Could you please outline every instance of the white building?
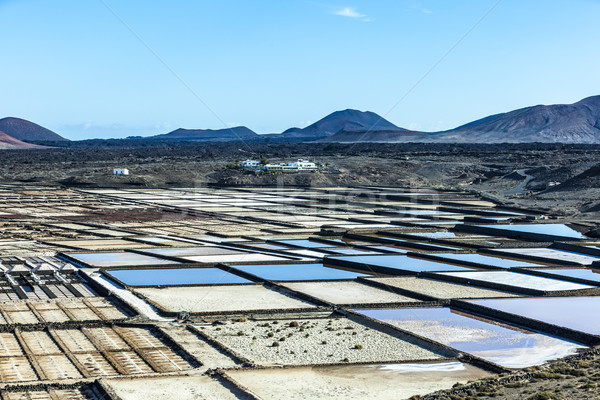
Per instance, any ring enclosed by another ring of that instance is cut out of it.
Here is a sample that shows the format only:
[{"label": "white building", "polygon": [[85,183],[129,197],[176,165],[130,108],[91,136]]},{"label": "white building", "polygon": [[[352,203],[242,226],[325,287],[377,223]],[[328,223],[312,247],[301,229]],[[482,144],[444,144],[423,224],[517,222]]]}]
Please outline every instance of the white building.
[{"label": "white building", "polygon": [[253,168],[257,167],[261,164],[260,161],[254,160],[246,160],[241,162],[241,166],[247,168]]},{"label": "white building", "polygon": [[299,159],[295,162],[289,163],[288,165],[298,170],[317,170],[317,165],[313,162],[308,161],[310,160],[305,160]]},{"label": "white building", "polygon": [[295,162],[275,164],[267,164],[262,168],[267,171],[278,171],[289,172],[307,170],[311,171],[318,169],[317,165],[313,162],[306,160],[299,159]]},{"label": "white building", "polygon": [[114,168],[113,170],[113,174],[116,175],[129,175],[129,170],[126,168]]},{"label": "white building", "polygon": [[268,164],[264,165],[263,169],[267,171],[297,171],[297,168],[285,163],[282,163],[278,164]]}]

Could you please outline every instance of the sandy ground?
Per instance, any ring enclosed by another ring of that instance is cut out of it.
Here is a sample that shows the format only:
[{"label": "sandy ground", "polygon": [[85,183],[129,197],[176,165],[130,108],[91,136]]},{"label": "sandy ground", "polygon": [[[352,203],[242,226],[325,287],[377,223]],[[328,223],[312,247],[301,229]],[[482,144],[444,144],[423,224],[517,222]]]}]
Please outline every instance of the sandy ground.
[{"label": "sandy ground", "polygon": [[174,399],[181,400],[219,400],[240,399],[229,390],[213,379],[207,376],[170,376],[164,377],[133,379],[103,379],[101,382],[121,400],[137,400],[141,399],[154,400],[170,400]]},{"label": "sandy ground", "polygon": [[222,325],[210,325],[199,327],[206,333],[229,348],[260,365],[302,365],[346,362],[381,362],[419,360],[431,360],[443,358],[440,354],[397,338],[366,327],[345,318],[326,318],[322,319],[307,319],[235,322],[230,321]]},{"label": "sandy ground", "polygon": [[145,296],[166,310],[175,312],[184,311],[197,313],[219,311],[247,311],[267,309],[277,310],[284,309],[292,309],[315,308],[312,304],[286,296],[282,294],[259,285],[226,285],[224,286],[209,286],[160,288],[139,288],[134,291]]},{"label": "sandy ground", "polygon": [[324,301],[336,304],[357,304],[362,303],[366,304],[404,302],[418,302],[418,300],[352,281],[341,281],[339,282],[298,282],[286,283],[283,285],[289,288],[312,296]]},{"label": "sandy ground", "polygon": [[452,283],[413,277],[395,277],[391,278],[367,278],[367,279],[395,287],[408,290],[441,299],[482,298],[509,297],[519,297],[518,295],[490,289],[480,288]]},{"label": "sandy ground", "polygon": [[358,399],[384,400],[395,399],[405,399],[411,396],[449,388],[457,382],[464,382],[489,376],[486,372],[475,367],[456,362],[451,363],[427,364],[359,365],[328,367],[307,367],[283,369],[248,370],[228,371],[227,374],[265,400],[285,399],[290,400],[323,399],[341,400]]}]

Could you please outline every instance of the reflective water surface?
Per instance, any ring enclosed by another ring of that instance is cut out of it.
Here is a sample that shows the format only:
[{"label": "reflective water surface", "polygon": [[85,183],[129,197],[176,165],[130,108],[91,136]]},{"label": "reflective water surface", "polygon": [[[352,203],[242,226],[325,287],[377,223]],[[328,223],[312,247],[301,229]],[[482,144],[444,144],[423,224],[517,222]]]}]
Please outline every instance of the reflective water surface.
[{"label": "reflective water surface", "polygon": [[354,279],[360,276],[369,276],[365,274],[327,267],[325,267],[321,264],[274,264],[270,265],[236,265],[232,267],[239,270],[250,273],[266,280],[281,281],[316,280],[341,279]]},{"label": "reflective water surface", "polygon": [[160,285],[206,284],[223,284],[246,283],[251,281],[217,268],[188,268],[170,269],[163,268],[159,269],[116,270],[106,272],[128,285],[133,286]]},{"label": "reflective water surface", "polygon": [[477,300],[468,300],[468,302],[541,321],[595,335],[600,335],[600,318],[598,318],[598,310],[600,310],[600,296],[585,296],[583,297],[559,297],[537,298],[501,299]]},{"label": "reflective water surface", "polygon": [[409,308],[407,309],[363,310],[357,312],[375,319],[380,320],[454,348],[474,355],[509,368],[520,368],[541,364],[549,360],[560,358],[575,353],[577,349],[585,346],[568,341],[516,327],[502,324],[476,316],[455,311],[449,308]]}]

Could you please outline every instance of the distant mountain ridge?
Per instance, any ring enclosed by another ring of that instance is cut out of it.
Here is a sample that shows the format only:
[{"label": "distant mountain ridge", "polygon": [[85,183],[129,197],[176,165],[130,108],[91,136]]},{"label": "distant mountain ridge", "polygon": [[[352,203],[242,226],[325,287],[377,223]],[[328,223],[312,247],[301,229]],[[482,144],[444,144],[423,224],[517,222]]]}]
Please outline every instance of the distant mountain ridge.
[{"label": "distant mountain ridge", "polygon": [[520,142],[550,142],[573,143],[600,143],[600,96],[591,96],[573,104],[541,105],[524,108],[490,117],[441,133],[444,141],[467,142]]},{"label": "distant mountain ridge", "polygon": [[[160,141],[200,141],[215,142],[245,140],[276,140],[280,142],[316,142],[349,143],[365,142],[396,143],[410,142],[419,143],[530,143],[534,142],[576,144],[600,144],[600,95],[589,97],[572,104],[539,105],[488,116],[465,124],[450,130],[439,132],[422,132],[408,130],[397,126],[374,112],[349,109],[334,112],[304,128],[290,128],[279,134],[260,135],[244,126],[220,129],[188,129],[180,128],[168,133],[147,137],[137,137],[136,140]],[[0,119],[0,148],[16,148],[25,145],[24,141],[40,142],[63,141],[68,140],[61,136],[32,122],[17,118],[9,117]]]},{"label": "distant mountain ridge", "polygon": [[450,143],[529,143],[533,142],[554,143],[578,143],[587,144],[600,143],[600,96],[591,96],[573,104],[539,105],[493,115],[471,122],[447,131],[429,133],[425,132],[399,133],[394,132],[360,131],[344,130],[318,141],[322,142],[425,142]]},{"label": "distant mountain ridge", "polygon": [[200,141],[204,140],[208,141],[252,139],[258,137],[259,135],[245,126],[238,126],[236,127],[215,130],[209,129],[188,129],[180,128],[168,133],[148,137],[142,139],[159,140],[177,140],[181,141],[185,140]]},{"label": "distant mountain ridge", "polygon": [[23,119],[10,117],[0,119],[0,131],[1,131],[10,136],[21,141],[66,141],[67,139],[48,129],[29,121]]}]

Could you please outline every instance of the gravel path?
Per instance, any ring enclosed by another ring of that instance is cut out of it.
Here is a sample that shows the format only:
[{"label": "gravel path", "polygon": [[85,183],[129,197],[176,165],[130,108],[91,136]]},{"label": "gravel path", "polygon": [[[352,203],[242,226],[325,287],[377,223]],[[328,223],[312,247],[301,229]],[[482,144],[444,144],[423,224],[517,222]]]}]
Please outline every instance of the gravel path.
[{"label": "gravel path", "polygon": [[99,273],[90,270],[80,269],[80,272],[107,289],[109,293],[113,293],[118,298],[134,309],[140,314],[145,316],[151,320],[158,321],[169,321],[169,319],[164,318],[159,315],[152,306],[129,291],[115,285]]}]

